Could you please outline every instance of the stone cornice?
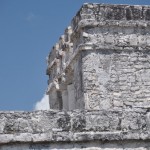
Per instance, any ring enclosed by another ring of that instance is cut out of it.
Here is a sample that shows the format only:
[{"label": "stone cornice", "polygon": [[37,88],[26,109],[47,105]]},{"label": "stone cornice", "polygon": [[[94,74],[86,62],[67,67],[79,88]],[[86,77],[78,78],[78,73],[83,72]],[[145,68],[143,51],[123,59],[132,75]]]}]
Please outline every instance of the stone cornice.
[{"label": "stone cornice", "polygon": [[78,23],[82,20],[93,20],[96,22],[111,22],[113,21],[118,22],[123,21],[128,22],[140,21],[150,21],[150,6],[142,5],[144,6],[138,5],[120,5],[98,4],[94,3],[88,4],[84,4],[73,19],[72,22],[72,27],[74,31],[80,23]]}]

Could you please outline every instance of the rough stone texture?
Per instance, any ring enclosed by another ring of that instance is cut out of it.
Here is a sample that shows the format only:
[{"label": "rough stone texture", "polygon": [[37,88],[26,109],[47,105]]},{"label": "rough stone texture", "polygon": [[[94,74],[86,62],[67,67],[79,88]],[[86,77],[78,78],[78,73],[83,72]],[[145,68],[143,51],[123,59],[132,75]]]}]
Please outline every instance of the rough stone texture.
[{"label": "rough stone texture", "polygon": [[23,149],[54,150],[58,149],[65,150],[67,149],[76,150],[149,150],[150,148],[150,58],[150,6],[109,5],[103,4],[84,4],[72,21],[71,25],[65,31],[64,35],[61,36],[59,41],[52,49],[47,59],[47,75],[49,75],[47,94],[49,94],[51,110],[47,111],[21,112],[0,112],[0,150],[25,150]]},{"label": "rough stone texture", "polygon": [[136,109],[126,109],[122,111],[114,110],[92,110],[82,111],[80,110],[63,112],[51,110],[49,111],[22,112],[0,112],[0,150],[4,150],[12,148],[13,149],[44,149],[48,150],[55,149],[80,149],[84,148],[89,150],[92,149],[104,149],[104,148],[121,150],[126,149],[126,150],[133,149],[138,149],[140,146],[142,150],[148,150],[150,147],[150,142],[146,141],[150,139],[149,129],[150,131],[150,116],[149,109],[143,109],[140,108]]},{"label": "rough stone texture", "polygon": [[[49,84],[47,92],[49,95],[55,91],[59,91],[60,97],[55,99],[53,105],[51,102],[53,99],[50,95],[50,107],[56,109],[55,105],[59,106],[61,104],[60,110],[63,109],[67,110],[82,109],[98,110],[101,109],[111,109],[116,108],[120,109],[138,107],[149,107],[150,105],[150,46],[150,7],[148,6],[111,5],[101,4],[84,4],[83,6],[74,18],[73,17],[72,24],[66,30],[64,34],[48,56],[48,64],[47,73],[50,77]],[[66,109],[62,99],[62,93],[66,92],[65,98],[68,100],[68,104],[73,102],[75,106]],[[70,84],[74,87],[74,92],[67,91]]]},{"label": "rough stone texture", "polygon": [[95,140],[108,141],[120,140],[118,141],[127,140],[135,140],[144,139],[142,140],[150,139],[149,133],[150,125],[150,114],[148,109],[127,109],[122,111],[114,110],[102,110],[96,111],[92,110],[82,111],[81,110],[62,112],[50,110],[50,111],[21,112],[0,112],[0,144],[23,142],[31,143],[44,142],[70,142],[68,141],[76,142],[91,141]]},{"label": "rough stone texture", "polygon": [[17,144],[2,146],[0,149],[1,150],[35,150],[69,150],[149,150],[150,146],[150,143],[142,141],[139,144],[138,142],[133,140],[134,141],[126,141],[122,142],[118,141],[108,142],[102,142],[94,140],[96,141],[92,142],[85,142],[75,143],[77,142],[71,143],[73,142],[67,143],[57,143],[48,144],[50,143],[38,144]]}]

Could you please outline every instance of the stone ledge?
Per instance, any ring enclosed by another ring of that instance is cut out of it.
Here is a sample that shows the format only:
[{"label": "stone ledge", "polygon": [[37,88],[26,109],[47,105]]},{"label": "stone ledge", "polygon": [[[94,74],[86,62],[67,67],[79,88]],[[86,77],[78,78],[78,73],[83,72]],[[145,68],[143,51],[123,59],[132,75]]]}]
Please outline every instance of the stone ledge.
[{"label": "stone ledge", "polygon": [[0,112],[0,144],[19,142],[41,142],[48,141],[46,142],[68,141],[75,141],[110,140],[108,141],[115,140],[121,140],[136,139],[134,140],[143,139],[150,139],[149,132],[150,125],[149,114],[148,109],[137,108],[132,110],[112,110],[106,111],[108,110],[90,111],[83,111],[77,110],[68,112],[50,111],[23,112]]},{"label": "stone ledge", "polygon": [[65,132],[49,133],[33,134],[29,133],[13,134],[1,134],[0,137],[0,146],[1,144],[14,143],[30,143],[49,142],[77,142],[92,141],[96,140],[105,141],[115,141],[134,140],[149,140],[150,138],[150,136],[147,131],[146,133],[141,133],[141,134],[137,132],[134,133],[130,132],[126,132],[119,131],[115,132],[74,132]]}]

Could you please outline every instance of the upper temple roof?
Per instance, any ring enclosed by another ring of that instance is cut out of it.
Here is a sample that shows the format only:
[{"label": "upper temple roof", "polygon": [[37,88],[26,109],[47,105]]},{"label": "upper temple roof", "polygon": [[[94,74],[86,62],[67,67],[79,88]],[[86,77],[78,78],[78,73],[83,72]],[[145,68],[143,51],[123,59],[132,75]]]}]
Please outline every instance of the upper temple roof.
[{"label": "upper temple roof", "polygon": [[[80,9],[77,13],[73,18],[71,22],[71,24],[65,31],[63,36],[61,36],[59,41],[61,41],[63,38],[71,35],[70,32],[68,35],[68,30],[72,30],[70,31],[75,34],[78,33],[73,31],[77,30],[83,27],[90,26],[112,26],[116,25],[123,26],[142,26],[147,27],[145,26],[150,26],[150,6],[144,5],[133,5],[109,4],[89,3],[84,3]],[[57,44],[52,48],[51,53],[55,47],[58,47],[59,43],[57,46]]]},{"label": "upper temple roof", "polygon": [[143,5],[125,5],[109,4],[105,4],[89,3],[85,3],[78,12],[74,18],[73,17],[72,23],[73,29],[78,24],[80,20],[86,19],[90,20],[89,19],[93,20],[93,19],[97,21],[110,20],[126,20],[128,21],[133,20],[137,20],[150,21],[150,6]]}]

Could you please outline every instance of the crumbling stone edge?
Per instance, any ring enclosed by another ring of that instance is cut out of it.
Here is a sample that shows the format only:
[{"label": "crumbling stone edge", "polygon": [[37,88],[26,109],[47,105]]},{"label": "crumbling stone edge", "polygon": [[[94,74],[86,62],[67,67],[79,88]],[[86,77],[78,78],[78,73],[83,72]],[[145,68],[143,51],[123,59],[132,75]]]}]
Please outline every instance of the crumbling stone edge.
[{"label": "crumbling stone edge", "polygon": [[149,131],[150,125],[150,117],[149,108],[134,108],[136,109],[116,110],[98,110],[92,111],[84,110],[86,111],[78,110],[66,112],[64,111],[56,111],[52,110],[48,111],[21,112],[0,112],[0,144],[13,143],[19,142],[26,143],[51,142],[66,142],[70,141],[74,142],[83,141],[88,141],[99,140],[103,141],[108,140],[108,141],[117,140],[138,140],[140,139],[145,140],[150,139]]}]

